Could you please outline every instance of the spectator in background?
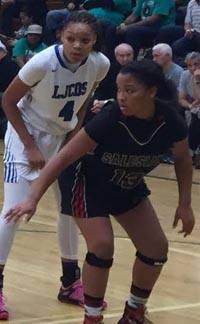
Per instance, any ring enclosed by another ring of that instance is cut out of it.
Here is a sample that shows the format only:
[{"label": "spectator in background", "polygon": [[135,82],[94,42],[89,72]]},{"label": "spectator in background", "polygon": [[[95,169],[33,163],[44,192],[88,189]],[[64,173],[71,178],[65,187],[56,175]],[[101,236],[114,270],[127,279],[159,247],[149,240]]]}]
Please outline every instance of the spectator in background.
[{"label": "spectator in background", "polygon": [[192,52],[187,54],[185,61],[187,66],[187,70],[183,71],[180,81],[179,90],[179,103],[182,108],[186,110],[186,117],[189,127],[189,144],[193,154],[193,158],[197,168],[200,168],[200,104],[199,95],[197,98],[197,93],[195,92],[196,88],[194,83],[195,81],[194,77],[195,71],[200,69],[200,53],[196,52]]},{"label": "spectator in background", "polygon": [[123,23],[126,18],[130,13],[132,9],[132,1],[130,0],[86,0],[83,4],[83,8],[87,10],[88,12],[92,14],[98,19],[100,24],[102,28],[102,36],[103,42],[104,52],[109,58],[112,62],[115,59],[114,54],[114,49],[118,44],[115,40],[113,44],[112,34],[115,35],[116,27],[122,23]]},{"label": "spectator in background", "polygon": [[8,52],[6,47],[0,40],[0,139],[4,138],[4,135],[6,130],[7,124],[7,120],[3,111],[2,108],[1,102],[2,96],[4,92],[8,86],[17,74],[19,70],[19,68],[17,64],[12,60],[8,54]]},{"label": "spectator in background", "polygon": [[49,46],[56,43],[60,42],[60,36],[62,27],[62,23],[66,18],[70,12],[70,11],[79,10],[83,0],[66,0],[68,1],[63,1],[63,9],[49,10],[46,16],[46,27],[44,33],[44,37],[45,43]]},{"label": "spectator in background", "polygon": [[111,23],[116,26],[122,23],[128,14],[130,13],[132,6],[131,0],[85,0],[83,4],[83,8],[87,10],[87,11],[101,21],[107,21]]},{"label": "spectator in background", "polygon": [[21,9],[19,16],[20,16],[21,26],[18,30],[14,32],[15,34],[15,38],[8,40],[8,46],[13,47],[16,43],[17,40],[22,38],[26,36],[26,33],[29,26],[30,25],[33,23],[33,18],[31,9],[25,6]]},{"label": "spectator in background", "polygon": [[172,57],[172,49],[169,45],[164,43],[160,43],[160,44],[155,45],[152,50],[152,52],[153,60],[161,66],[164,72],[165,76],[168,80],[172,80],[178,90],[179,83],[181,75],[183,71],[183,68],[177,64],[173,62]]},{"label": "spectator in background", "polygon": [[26,33],[26,37],[23,38],[18,40],[15,45],[13,49],[13,59],[18,63],[19,67],[23,67],[28,60],[36,54],[38,53],[47,47],[47,45],[42,42],[42,27],[39,25],[34,24],[29,26]]},{"label": "spectator in background", "polygon": [[84,1],[85,0],[64,0],[64,5],[65,5],[67,10],[71,11],[75,10],[79,10],[81,5]]},{"label": "spectator in background", "polygon": [[19,15],[21,10],[24,5],[29,7],[31,10],[33,17],[33,22],[37,24],[44,25],[46,15],[47,11],[46,1],[44,0],[1,0],[2,6],[2,17],[1,32],[6,35],[13,37],[14,36],[13,25],[13,18],[18,18],[19,20]]},{"label": "spectator in background", "polygon": [[[128,44],[124,43],[121,43],[116,47],[114,51],[115,55],[115,59],[111,64],[109,71],[105,78],[101,82],[95,92],[93,106],[91,110],[93,113],[97,113],[110,99],[112,100],[116,98],[117,90],[116,82],[116,78],[120,70],[123,65],[134,60],[134,51],[132,47]],[[90,114],[90,110],[88,113]]]},{"label": "spectator in background", "polygon": [[115,56],[115,60],[112,62],[108,73],[105,78],[100,84],[95,93],[96,98],[101,99],[116,98],[117,89],[116,82],[116,78],[121,68],[121,66],[133,60],[134,58],[134,51],[132,47],[128,44],[124,43],[120,43],[115,49],[114,52]]},{"label": "spectator in background", "polygon": [[[167,44],[163,43],[162,43],[155,45],[152,50],[153,61],[157,63],[162,67],[164,74],[166,78],[167,79],[172,81],[176,87],[176,88],[178,92],[178,88],[181,75],[183,71],[183,68],[177,64],[175,64],[172,60],[172,51],[171,47]],[[173,164],[174,160],[173,156],[172,149],[169,149],[164,155],[161,162]]]},{"label": "spectator in background", "polygon": [[108,56],[111,60],[112,50],[116,45],[117,41],[116,36],[123,37],[123,40],[134,48],[135,56],[137,58],[140,49],[144,47],[151,47],[154,39],[156,36],[160,27],[164,25],[175,24],[175,5],[174,0],[138,0],[135,6],[131,15],[127,17],[125,21],[117,27],[117,30],[111,32],[107,40],[107,48],[111,47],[108,53]]},{"label": "spectator in background", "polygon": [[179,25],[184,25],[185,16],[186,16],[187,7],[189,0],[175,0],[176,10],[176,24]]},{"label": "spectator in background", "polygon": [[185,33],[183,37],[175,41],[172,45],[173,52],[175,56],[181,57],[185,57],[187,54],[193,51],[199,51],[200,49],[200,0],[191,0],[188,4],[184,27]]},{"label": "spectator in background", "polygon": [[59,43],[60,41],[62,26],[63,21],[66,19],[69,13],[69,9],[68,11],[65,7],[64,9],[56,10],[51,10],[47,13],[46,20],[46,27],[44,33],[44,40],[47,45],[50,46],[54,44]]},{"label": "spectator in background", "polygon": [[176,23],[177,24],[173,25],[162,26],[159,31],[156,37],[155,42],[156,43],[166,43],[171,46],[175,41],[184,36],[184,22],[187,8],[188,0],[175,0],[176,10]]}]

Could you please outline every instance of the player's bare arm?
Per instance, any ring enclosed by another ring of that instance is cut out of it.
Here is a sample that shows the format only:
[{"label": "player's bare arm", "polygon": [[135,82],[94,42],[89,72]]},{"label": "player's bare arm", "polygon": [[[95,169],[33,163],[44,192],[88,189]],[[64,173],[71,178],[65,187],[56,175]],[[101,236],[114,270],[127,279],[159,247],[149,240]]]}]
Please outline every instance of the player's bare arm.
[{"label": "player's bare arm", "polygon": [[185,237],[192,232],[195,222],[193,211],[191,207],[191,198],[192,176],[192,161],[189,155],[188,140],[182,140],[184,141],[177,142],[174,146],[173,150],[175,163],[175,170],[177,178],[178,183],[179,197],[178,206],[176,210],[173,227],[177,226],[179,219],[182,221],[182,228],[179,233],[183,233]]},{"label": "player's bare arm", "polygon": [[31,193],[28,198],[21,203],[13,207],[5,216],[8,222],[13,219],[16,221],[21,217],[26,214],[28,214],[27,221],[31,218],[35,211],[38,203],[41,198],[51,184],[55,181],[62,171],[89,151],[95,148],[96,144],[87,134],[84,129],[81,129],[75,137],[67,144],[61,149],[59,153],[52,158],[45,166],[42,170],[38,179],[33,183]]},{"label": "player's bare arm", "polygon": [[33,168],[41,168],[45,165],[45,161],[43,156],[35,144],[34,140],[29,133],[25,125],[20,112],[17,106],[17,104],[22,97],[30,90],[30,87],[23,83],[18,76],[17,76],[10,85],[5,92],[3,96],[2,103],[3,109],[7,118],[14,128],[19,136],[25,147],[30,166]]}]

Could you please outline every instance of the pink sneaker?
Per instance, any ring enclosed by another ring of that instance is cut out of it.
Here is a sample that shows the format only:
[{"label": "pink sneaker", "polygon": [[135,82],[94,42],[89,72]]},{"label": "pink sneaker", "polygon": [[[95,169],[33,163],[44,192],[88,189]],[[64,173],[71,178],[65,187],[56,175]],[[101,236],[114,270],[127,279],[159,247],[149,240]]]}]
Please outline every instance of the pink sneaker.
[{"label": "pink sneaker", "polygon": [[103,317],[102,315],[96,316],[89,316],[85,315],[84,321],[83,324],[103,324]]},{"label": "pink sneaker", "polygon": [[3,292],[1,288],[0,291],[0,320],[8,320],[9,318],[9,314],[6,308],[4,301]]},{"label": "pink sneaker", "polygon": [[145,314],[146,312],[146,308],[143,306],[142,306],[138,308],[133,308],[128,305],[128,303],[126,303],[126,304],[123,316],[118,323],[119,324],[154,324],[150,320],[146,318]]},{"label": "pink sneaker", "polygon": [[83,289],[82,284],[80,280],[77,280],[71,285],[66,288],[62,286],[60,288],[58,295],[58,300],[64,303],[69,303],[74,304],[79,306],[84,307],[84,300]]},{"label": "pink sneaker", "polygon": [[[72,304],[77,305],[83,308],[84,306],[84,300],[83,289],[82,284],[80,280],[76,280],[71,286],[69,286],[66,288],[62,286],[60,288],[58,295],[58,300],[64,303],[68,303]],[[107,307],[107,302],[103,301],[102,310],[105,310]]]}]

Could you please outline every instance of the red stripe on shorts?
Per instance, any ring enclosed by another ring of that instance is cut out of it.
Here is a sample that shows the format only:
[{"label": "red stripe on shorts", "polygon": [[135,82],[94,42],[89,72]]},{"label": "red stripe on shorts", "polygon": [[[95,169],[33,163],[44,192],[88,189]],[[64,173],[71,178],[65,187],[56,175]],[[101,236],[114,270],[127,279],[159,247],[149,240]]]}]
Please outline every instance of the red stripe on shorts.
[{"label": "red stripe on shorts", "polygon": [[72,206],[73,216],[76,217],[82,218],[86,217],[85,206],[85,194],[84,178],[83,178],[76,180],[74,187],[73,186],[72,199]]}]

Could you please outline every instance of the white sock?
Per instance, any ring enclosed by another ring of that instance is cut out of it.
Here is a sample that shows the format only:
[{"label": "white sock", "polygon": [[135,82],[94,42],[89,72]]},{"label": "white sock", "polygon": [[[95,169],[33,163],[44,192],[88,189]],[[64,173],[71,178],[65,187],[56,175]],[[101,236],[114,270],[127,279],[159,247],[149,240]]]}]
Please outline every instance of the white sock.
[{"label": "white sock", "polygon": [[84,306],[85,310],[85,314],[88,316],[97,316],[101,315],[102,307],[91,307],[86,305]]},{"label": "white sock", "polygon": [[130,307],[137,308],[141,305],[145,305],[147,302],[148,298],[143,298],[133,295],[135,294],[130,293],[128,301],[128,304]]}]

